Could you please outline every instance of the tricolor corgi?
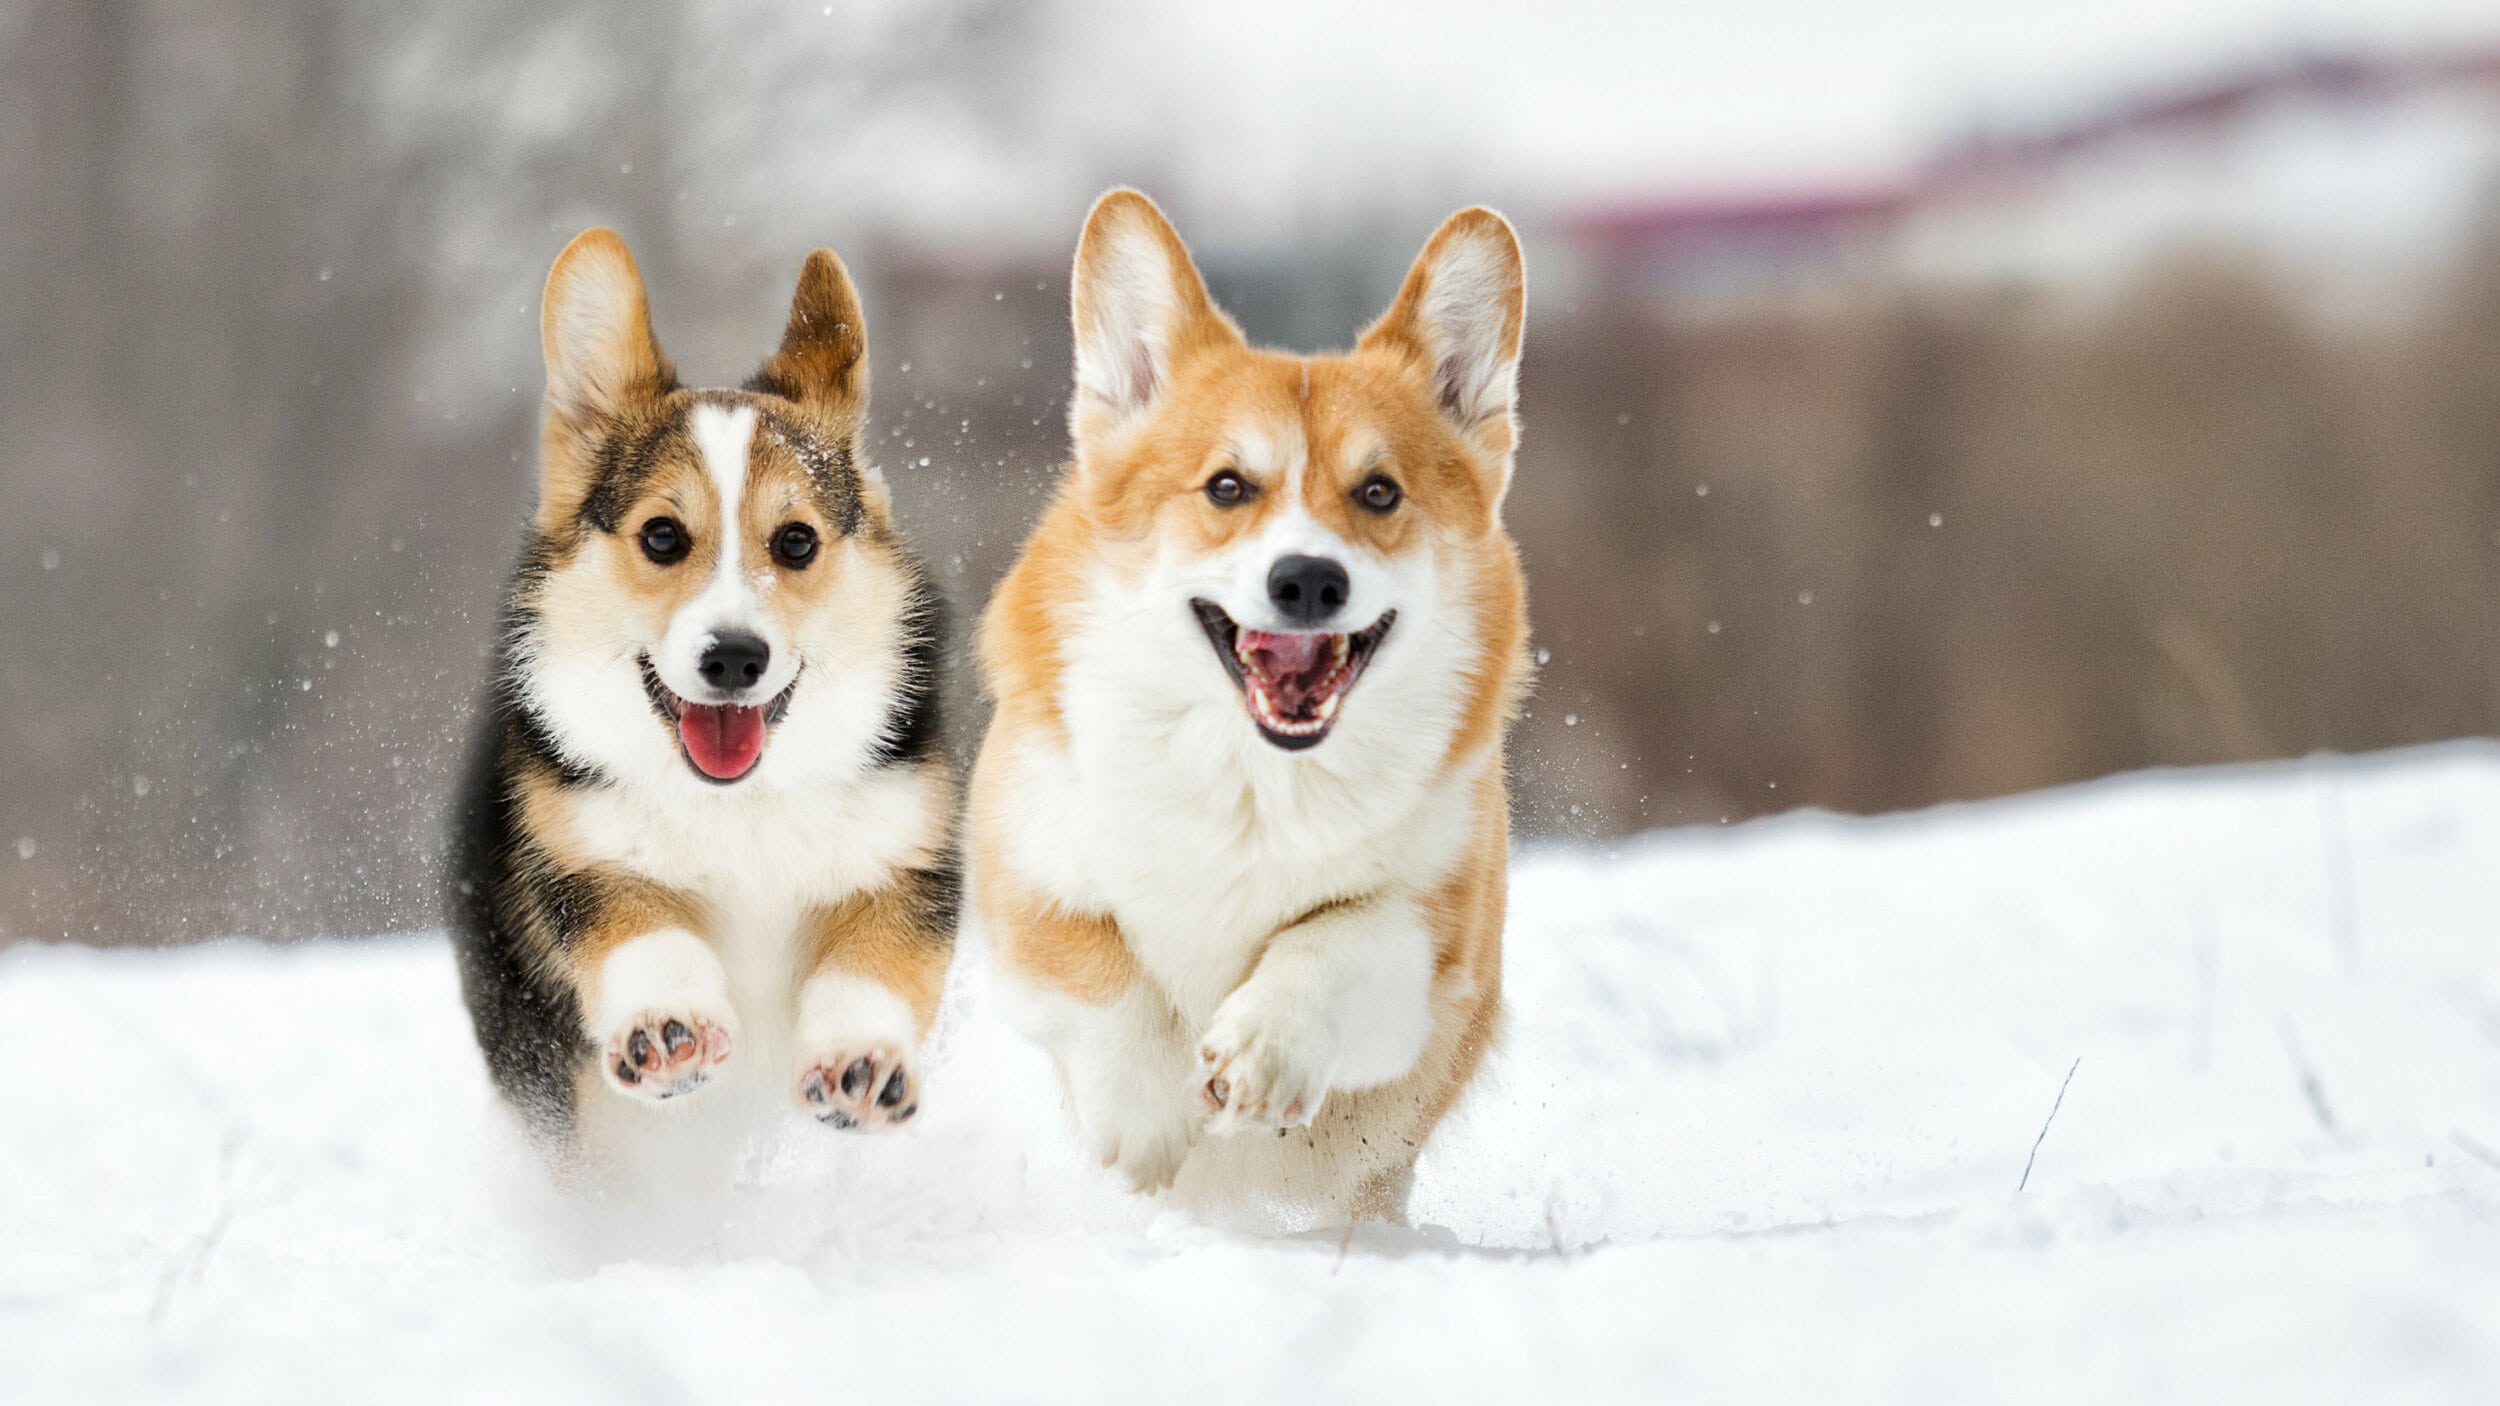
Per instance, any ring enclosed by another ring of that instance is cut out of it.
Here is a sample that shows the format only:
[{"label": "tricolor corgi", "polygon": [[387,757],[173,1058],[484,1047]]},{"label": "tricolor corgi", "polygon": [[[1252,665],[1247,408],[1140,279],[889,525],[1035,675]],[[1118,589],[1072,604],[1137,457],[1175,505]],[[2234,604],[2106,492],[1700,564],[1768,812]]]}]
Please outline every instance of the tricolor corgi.
[{"label": "tricolor corgi", "polygon": [[1347,354],[1306,357],[1254,349],[1211,299],[1187,250],[1157,207],[1134,191],[1113,191],[1093,208],[1074,260],[1073,460],[1054,500],[984,616],[979,653],[997,707],[974,770],[968,840],[973,923],[987,938],[1011,1018],[1053,1056],[1082,1141],[1137,1188],[1283,1226],[1351,1216],[1400,1217],[1419,1149],[1486,1054],[1498,1012],[1508,837],[1503,735],[1526,677],[1523,580],[1500,514],[1512,470],[1525,281],[1517,240],[1499,214],[1472,208],[1449,219],[1423,249],[1394,305]]},{"label": "tricolor corgi", "polygon": [[934,1016],[951,954],[957,891],[952,835],[953,779],[935,739],[939,604],[894,529],[889,492],[864,443],[868,364],[860,300],[839,258],[820,248],[805,261],[781,346],[743,390],[684,390],[651,332],[645,291],[628,248],[614,232],[594,228],[565,248],[547,280],[541,327],[547,379],[538,503],[506,601],[483,747],[456,821],[454,926],[464,990],[493,1080],[543,1140],[573,1160],[672,1125],[734,1139],[758,1111],[790,1108],[839,1129],[880,1130],[908,1122],[921,1105],[916,1052]]}]

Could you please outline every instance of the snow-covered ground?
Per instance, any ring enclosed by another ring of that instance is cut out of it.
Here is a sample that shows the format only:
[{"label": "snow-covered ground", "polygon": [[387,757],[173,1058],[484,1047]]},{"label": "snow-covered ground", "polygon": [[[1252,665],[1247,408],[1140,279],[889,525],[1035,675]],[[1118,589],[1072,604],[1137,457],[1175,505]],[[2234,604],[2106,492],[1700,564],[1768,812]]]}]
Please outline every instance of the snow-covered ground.
[{"label": "snow-covered ground", "polygon": [[1507,1049],[1423,1163],[1414,1229],[1256,1241],[1198,1226],[1117,1192],[1074,1154],[1045,1067],[984,1014],[976,954],[948,1020],[922,1119],[877,1142],[805,1127],[728,1200],[667,1207],[567,1204],[543,1190],[493,1112],[439,937],[147,954],[21,948],[0,956],[0,1023],[18,1070],[0,1088],[0,1400],[1015,1400],[2221,1400],[2500,1400],[2500,746],[2457,745],[2342,763],[2138,776],[2043,796],[1869,822],[1810,816],[1523,857],[1514,882]]}]

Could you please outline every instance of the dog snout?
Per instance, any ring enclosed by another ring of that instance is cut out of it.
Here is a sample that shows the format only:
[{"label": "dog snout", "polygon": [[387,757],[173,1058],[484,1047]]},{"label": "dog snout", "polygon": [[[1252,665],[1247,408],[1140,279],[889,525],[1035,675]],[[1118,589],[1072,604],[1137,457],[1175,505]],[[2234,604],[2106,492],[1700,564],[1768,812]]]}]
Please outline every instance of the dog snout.
[{"label": "dog snout", "polygon": [[1268,575],[1267,588],[1270,601],[1289,622],[1302,625],[1318,625],[1343,609],[1350,595],[1350,579],[1344,567],[1333,559],[1303,555],[1290,555],[1278,559]]},{"label": "dog snout", "polygon": [[752,687],[762,678],[770,662],[770,647],[761,637],[741,632],[717,634],[698,658],[698,671],[709,685],[725,692],[735,692]]}]

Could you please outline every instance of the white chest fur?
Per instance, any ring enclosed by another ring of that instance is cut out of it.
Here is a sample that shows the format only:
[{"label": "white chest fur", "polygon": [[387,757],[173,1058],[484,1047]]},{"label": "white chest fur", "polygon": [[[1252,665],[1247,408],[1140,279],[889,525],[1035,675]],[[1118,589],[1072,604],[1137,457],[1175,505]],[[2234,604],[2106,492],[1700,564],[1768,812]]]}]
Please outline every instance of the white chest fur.
[{"label": "white chest fur", "polygon": [[584,853],[690,896],[704,908],[705,932],[730,977],[730,993],[754,1037],[766,1037],[784,1025],[798,973],[797,935],[808,911],[888,882],[899,869],[929,861],[943,842],[946,823],[944,786],[928,768],[873,771],[848,784],[807,789],[688,791],[653,797],[639,787],[617,786],[583,795],[572,810],[573,838]]},{"label": "white chest fur", "polygon": [[575,839],[594,858],[624,867],[659,883],[728,904],[779,895],[800,906],[833,901],[880,882],[897,869],[933,854],[944,833],[944,796],[936,778],[923,768],[874,771],[850,783],[801,790],[681,789],[655,796],[638,787],[615,786],[585,794],[573,809]]},{"label": "white chest fur", "polygon": [[1109,911],[1137,956],[1184,1013],[1201,1023],[1245,975],[1268,935],[1321,904],[1388,891],[1423,892],[1449,872],[1473,830],[1476,778],[1496,760],[1491,748],[1451,765],[1448,749],[1460,721],[1463,665],[1474,656],[1476,633],[1467,611],[1411,600],[1327,739],[1308,751],[1288,753],[1261,739],[1191,613],[1169,601],[1151,605],[1108,580],[1073,615],[1060,699],[1065,745],[1037,739],[1014,756],[1007,782],[1010,854],[1028,880],[1080,911]]},{"label": "white chest fur", "polygon": [[[1033,746],[1017,759],[1009,792],[1018,799],[1008,839],[1019,872],[1076,909],[1111,913],[1140,962],[1187,1016],[1202,1024],[1246,974],[1266,938],[1290,921],[1336,899],[1426,891],[1451,870],[1472,831],[1475,782],[1490,753],[1420,784],[1400,785],[1392,767],[1371,777],[1305,765],[1309,757],[1260,756],[1184,722],[1160,748],[1129,747],[1079,731],[1068,747]],[[1246,719],[1218,715],[1204,723],[1247,733]],[[1248,746],[1274,751],[1253,735]]]}]

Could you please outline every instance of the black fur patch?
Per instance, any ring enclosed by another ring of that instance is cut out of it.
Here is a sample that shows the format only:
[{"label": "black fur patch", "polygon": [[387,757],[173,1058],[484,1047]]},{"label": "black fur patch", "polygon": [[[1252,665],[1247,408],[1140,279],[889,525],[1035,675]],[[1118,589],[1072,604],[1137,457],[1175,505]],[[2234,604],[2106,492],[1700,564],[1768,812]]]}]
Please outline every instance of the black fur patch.
[{"label": "black fur patch", "polygon": [[917,925],[937,941],[949,947],[953,944],[960,916],[963,893],[963,878],[960,852],[951,840],[929,866],[905,876],[914,889]]},{"label": "black fur patch", "polygon": [[917,563],[906,559],[904,567],[911,579],[912,592],[899,625],[904,632],[902,668],[883,728],[871,751],[871,765],[890,766],[914,764],[928,757],[942,742],[942,712],[939,697],[948,624],[944,602],[929,585]]},{"label": "black fur patch", "polygon": [[577,515],[580,523],[611,536],[621,529],[624,514],[639,497],[658,465],[658,451],[664,439],[685,429],[687,405],[679,404],[668,413],[646,420],[630,420],[612,424],[601,438],[593,466],[592,481]]},{"label": "black fur patch", "polygon": [[[625,528],[624,516],[646,489],[672,439],[684,440],[692,408],[701,405],[755,410],[757,435],[769,435],[798,460],[810,480],[817,509],[840,536],[856,534],[865,521],[865,509],[853,446],[845,439],[826,433],[815,421],[755,394],[727,391],[704,391],[678,397],[655,417],[613,423],[601,437],[592,465],[591,484],[575,517],[582,526],[612,535]],[[695,452],[689,443],[683,447],[690,457]]]},{"label": "black fur patch", "polygon": [[742,386],[743,390],[751,394],[769,396],[794,404],[801,402],[804,398],[803,390],[795,382],[773,375],[769,367],[761,369]]},{"label": "black fur patch", "polygon": [[541,1138],[561,1138],[572,1124],[575,1065],[588,1054],[578,1004],[568,981],[548,970],[549,959],[581,931],[595,910],[595,895],[570,882],[524,827],[518,795],[522,778],[535,775],[569,788],[604,784],[604,777],[567,759],[542,720],[527,706],[519,668],[521,644],[536,624],[539,596],[562,551],[558,544],[533,530],[527,537],[502,603],[494,668],[478,744],[453,813],[449,850],[449,923],[464,996],[493,1081]]},{"label": "black fur patch", "polygon": [[548,864],[526,837],[515,792],[516,768],[528,766],[533,746],[512,727],[525,710],[512,710],[498,687],[484,734],[453,816],[450,862],[450,927],[462,988],[492,1079],[540,1136],[561,1136],[571,1123],[574,1097],[573,1068],[586,1051],[578,1006],[568,984],[545,973],[541,956],[549,935],[538,929],[544,918],[529,898],[530,883]]},{"label": "black fur patch", "polygon": [[[771,434],[798,459],[814,487],[814,497],[819,512],[845,537],[858,533],[865,519],[865,507],[853,447],[847,440],[826,433],[812,420],[768,404],[758,404],[757,434]],[[765,379],[761,374],[749,387],[755,390]]]},{"label": "black fur patch", "polygon": [[560,555],[557,544],[533,530],[524,542],[521,560],[507,589],[499,615],[499,630],[491,695],[492,719],[517,750],[518,758],[553,770],[565,786],[586,785],[602,779],[598,773],[569,759],[543,721],[525,702],[520,645],[536,626],[540,594]]}]

